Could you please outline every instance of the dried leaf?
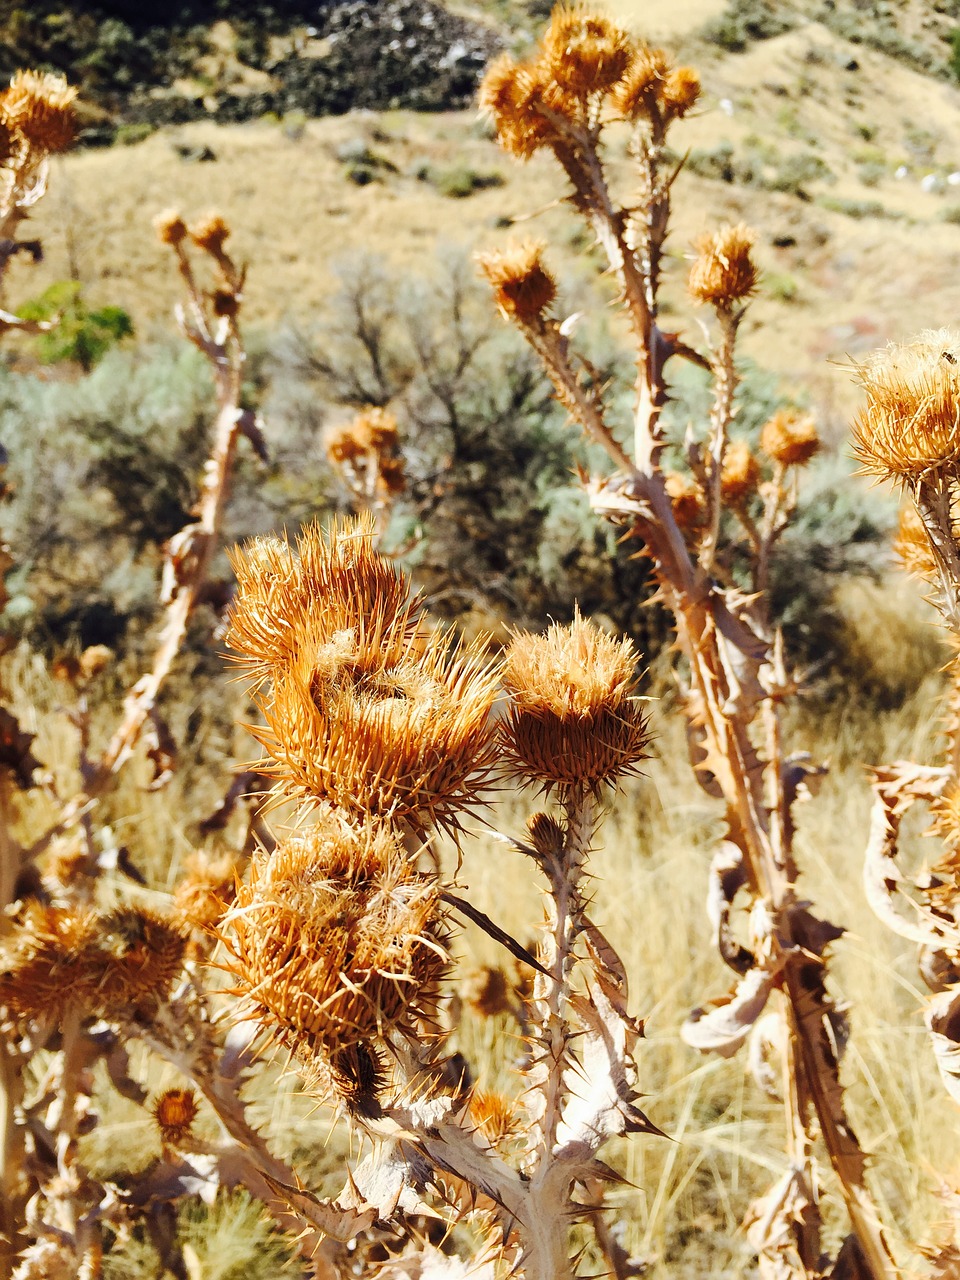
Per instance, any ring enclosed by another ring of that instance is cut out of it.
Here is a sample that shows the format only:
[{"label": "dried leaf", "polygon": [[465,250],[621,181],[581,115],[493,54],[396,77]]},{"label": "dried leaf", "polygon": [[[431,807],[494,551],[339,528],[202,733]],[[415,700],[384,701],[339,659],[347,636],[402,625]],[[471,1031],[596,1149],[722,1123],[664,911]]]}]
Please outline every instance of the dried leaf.
[{"label": "dried leaf", "polygon": [[733,935],[731,924],[733,903],[739,889],[746,884],[747,878],[742,850],[733,841],[725,840],[720,844],[711,861],[707,897],[707,913],[713,929],[713,938],[722,958],[737,973],[742,974],[755,965],[756,959],[749,950],[741,945]]},{"label": "dried leaf", "polygon": [[688,1044],[702,1052],[716,1052],[725,1057],[731,1057],[740,1047],[765,1007],[776,978],[776,969],[754,967],[742,977],[731,994],[693,1011],[681,1028],[681,1037]]},{"label": "dried leaf", "polygon": [[810,1267],[815,1264],[819,1253],[819,1219],[814,1194],[805,1168],[793,1167],[762,1197],[752,1203],[743,1222],[750,1244],[758,1253],[760,1277],[764,1280],[805,1280],[812,1275]]},{"label": "dried leaf", "polygon": [[960,986],[953,986],[934,996],[929,1002],[925,1011],[925,1022],[930,1032],[937,1064],[943,1083],[954,1101],[960,1102]]}]

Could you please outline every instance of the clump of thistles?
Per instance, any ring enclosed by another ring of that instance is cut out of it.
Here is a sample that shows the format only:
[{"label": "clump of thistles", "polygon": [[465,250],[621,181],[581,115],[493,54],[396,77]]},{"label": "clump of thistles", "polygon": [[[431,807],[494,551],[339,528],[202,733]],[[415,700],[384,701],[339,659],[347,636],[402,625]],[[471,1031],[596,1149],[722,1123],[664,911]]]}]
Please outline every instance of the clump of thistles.
[{"label": "clump of thistles", "polygon": [[859,413],[853,425],[855,451],[867,472],[904,482],[920,479],[932,472],[954,473],[960,460],[960,334],[948,330],[924,332],[913,344],[891,345],[855,368],[855,374],[866,395],[866,405]]},{"label": "clump of thistles", "polygon": [[701,237],[694,244],[696,255],[689,272],[688,287],[691,296],[696,303],[713,305],[719,309],[729,309],[733,303],[747,299],[755,290],[757,283],[757,271],[751,255],[756,236],[743,224],[725,227]]},{"label": "clump of thistles", "polygon": [[480,108],[493,122],[502,147],[524,160],[543,147],[553,148],[563,163],[577,146],[573,131],[594,121],[601,102],[632,123],[644,118],[659,132],[672,120],[683,117],[700,97],[700,79],[691,68],[673,66],[664,52],[635,39],[604,15],[580,5],[556,7],[538,52],[529,60],[518,63],[505,54],[491,64],[480,87]]},{"label": "clump of thistles", "polygon": [[478,255],[477,261],[481,271],[493,287],[498,308],[504,317],[529,325],[539,321],[555,300],[557,292],[556,280],[543,264],[542,257],[545,246],[538,240],[528,240],[511,245],[505,250]]},{"label": "clump of thistles", "polygon": [[267,727],[253,730],[271,757],[259,766],[277,780],[278,791],[308,800],[333,803],[355,814],[406,822],[422,834],[433,825],[455,827],[460,813],[477,803],[495,762],[495,730],[490,717],[497,690],[496,674],[480,646],[452,645],[441,632],[427,630],[401,576],[374,548],[373,524],[366,518],[332,527],[328,538],[315,526],[302,536],[297,553],[284,541],[256,542],[236,561],[239,588],[228,637],[263,682],[257,696]]},{"label": "clump of thistles", "polygon": [[296,1054],[309,1071],[357,1109],[370,1109],[384,1083],[381,1050],[392,1035],[420,1035],[432,1019],[438,984],[447,962],[437,877],[418,872],[391,827],[371,821],[351,822],[342,812],[323,806],[310,833],[281,844],[272,855],[262,851],[253,859],[249,878],[223,922],[223,936],[231,955],[228,967],[236,981],[235,992],[250,999],[260,1026]]},{"label": "clump of thistles", "polygon": [[650,736],[647,721],[635,692],[637,655],[629,639],[614,639],[578,615],[569,626],[552,625],[544,635],[521,633],[514,637],[504,656],[503,681],[512,702],[501,730],[505,757],[523,779],[549,788],[585,785],[595,789],[635,772],[647,753]]}]

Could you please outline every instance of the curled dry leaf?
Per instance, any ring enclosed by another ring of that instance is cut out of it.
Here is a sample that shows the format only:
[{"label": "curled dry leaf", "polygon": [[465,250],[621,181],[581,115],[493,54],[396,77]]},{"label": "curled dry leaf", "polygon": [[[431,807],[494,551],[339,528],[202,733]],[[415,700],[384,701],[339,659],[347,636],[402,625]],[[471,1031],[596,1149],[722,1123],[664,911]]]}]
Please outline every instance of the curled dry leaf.
[{"label": "curled dry leaf", "polygon": [[930,1032],[937,1064],[943,1083],[953,1099],[960,1103],[960,986],[952,986],[934,996],[929,1002],[925,1011],[925,1022]]},{"label": "curled dry leaf", "polygon": [[776,969],[753,967],[739,980],[733,992],[693,1011],[681,1028],[681,1035],[684,1041],[701,1052],[715,1052],[724,1057],[731,1057],[743,1043],[765,1007],[777,975]]}]

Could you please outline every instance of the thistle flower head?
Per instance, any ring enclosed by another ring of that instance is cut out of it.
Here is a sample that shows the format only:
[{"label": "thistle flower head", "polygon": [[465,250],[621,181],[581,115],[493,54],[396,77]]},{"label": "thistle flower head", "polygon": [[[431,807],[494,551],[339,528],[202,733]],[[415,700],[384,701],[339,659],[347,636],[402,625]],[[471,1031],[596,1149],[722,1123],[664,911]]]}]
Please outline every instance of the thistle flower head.
[{"label": "thistle flower head", "polygon": [[493,287],[498,308],[506,320],[514,318],[522,324],[532,324],[539,320],[555,299],[557,291],[556,281],[543,264],[542,257],[545,245],[534,239],[516,243],[504,250],[478,255],[477,260],[482,272]]},{"label": "thistle flower head", "polygon": [[104,914],[88,908],[54,908],[31,903],[0,951],[0,1003],[17,1019],[47,1014],[60,1018],[67,1009],[80,1007],[85,1013],[114,1018],[118,1012],[142,1009],[163,1000],[180,969],[185,942],[171,922],[150,912],[126,907]]},{"label": "thistle flower head", "polygon": [[186,224],[178,210],[170,209],[164,211],[156,216],[153,221],[153,226],[162,244],[174,246],[182,242],[189,234]]},{"label": "thistle flower head", "polygon": [[701,83],[699,75],[694,68],[683,66],[671,69],[663,80],[660,97],[664,114],[669,118],[680,119],[698,102],[701,91]]},{"label": "thistle flower head", "polygon": [[157,1097],[153,1105],[152,1112],[164,1143],[174,1146],[178,1146],[191,1136],[193,1124],[199,1112],[199,1105],[193,1090],[186,1088],[170,1088]]},{"label": "thistle flower head", "polygon": [[490,1090],[475,1089],[470,1097],[469,1110],[470,1118],[477,1130],[482,1133],[491,1146],[497,1147],[522,1132],[523,1126],[523,1111],[517,1100],[505,1094]]},{"label": "thistle flower head", "polygon": [[755,241],[754,233],[741,223],[736,226],[727,226],[699,238],[694,245],[697,255],[691,267],[688,280],[688,289],[695,302],[728,309],[734,302],[745,299],[754,292],[757,284],[757,272],[751,256],[751,251]]},{"label": "thistle flower head", "polygon": [[756,492],[760,479],[760,470],[759,463],[745,440],[740,439],[729,442],[724,455],[721,476],[721,494],[725,502],[735,506],[742,503]]},{"label": "thistle flower head", "polygon": [[221,215],[214,210],[206,214],[193,226],[189,230],[189,235],[197,247],[216,255],[223,251],[223,246],[230,234],[229,227]]},{"label": "thistle flower head", "polygon": [[783,466],[803,466],[820,451],[821,443],[813,417],[791,408],[777,410],[761,429],[760,449],[770,460]]},{"label": "thistle flower head", "polygon": [[503,680],[512,704],[502,729],[504,751],[509,764],[527,781],[540,783],[547,787],[587,784],[594,789],[636,771],[650,741],[647,721],[634,694],[637,656],[629,639],[615,640],[578,615],[569,626],[552,625],[544,635],[517,634],[504,655]]},{"label": "thistle flower head", "polygon": [[547,63],[543,59],[517,64],[509,54],[503,54],[490,65],[480,85],[479,104],[482,114],[491,119],[496,129],[498,140],[505,150],[521,159],[527,159],[540,149],[557,141],[564,120],[579,120],[582,105],[556,82]]},{"label": "thistle flower head", "polygon": [[27,70],[15,72],[8,88],[0,96],[0,118],[8,129],[20,134],[30,146],[42,151],[53,153],[65,151],[72,145],[76,132],[75,100],[78,92],[59,76]]},{"label": "thistle flower head", "polygon": [[866,403],[853,423],[854,449],[867,472],[904,482],[915,480],[932,471],[954,472],[960,460],[960,333],[942,330],[923,332],[915,342],[901,346],[892,344],[855,368],[855,375],[865,393]]},{"label": "thistle flower head", "polygon": [[173,908],[175,917],[185,929],[202,933],[208,931],[216,924],[234,897],[236,881],[236,862],[230,857],[209,858],[201,854],[192,854],[186,861],[183,877],[175,887],[173,897]]},{"label": "thistle flower head", "polygon": [[324,806],[311,832],[254,857],[249,878],[222,924],[237,992],[250,998],[261,1026],[294,1050],[303,1061],[331,1074],[336,1088],[346,1100],[358,1102],[375,1094],[380,1085],[379,1046],[391,1033],[414,1034],[422,1018],[429,1018],[446,961],[438,882],[416,870],[389,826],[368,821],[354,824],[334,808]]},{"label": "thistle flower head", "polygon": [[556,83],[565,91],[578,98],[584,98],[593,93],[607,91],[621,80],[631,61],[631,42],[628,36],[608,18],[582,5],[561,5],[555,8],[543,42],[545,60]]},{"label": "thistle flower head", "polygon": [[669,60],[664,51],[640,42],[635,45],[629,67],[621,81],[614,89],[611,96],[616,109],[626,120],[636,120],[643,116],[649,117],[660,110],[661,98],[665,84],[672,71]]},{"label": "thistle flower head", "polygon": [[493,1017],[511,1011],[510,989],[506,973],[499,967],[485,965],[468,971],[460,982],[458,993],[463,1003],[475,1013],[486,1018]]}]

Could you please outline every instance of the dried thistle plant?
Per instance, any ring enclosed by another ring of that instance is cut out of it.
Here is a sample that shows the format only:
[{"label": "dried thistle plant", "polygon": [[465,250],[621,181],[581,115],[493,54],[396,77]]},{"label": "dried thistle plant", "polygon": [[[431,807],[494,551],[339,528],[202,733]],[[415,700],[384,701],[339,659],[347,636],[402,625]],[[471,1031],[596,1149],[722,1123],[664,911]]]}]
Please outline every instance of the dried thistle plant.
[{"label": "dried thistle plant", "polygon": [[[759,279],[752,232],[743,225],[722,227],[696,241],[687,286],[692,303],[713,313],[712,338],[702,351],[661,326],[658,315],[663,253],[677,168],[666,159],[667,132],[696,106],[700,88],[697,75],[587,7],[557,8],[537,52],[523,63],[504,56],[487,73],[479,97],[504,149],[522,160],[542,150],[554,155],[569,185],[565,199],[593,230],[632,332],[636,375],[632,419],[621,422],[588,361],[577,354],[572,326],[558,309],[559,289],[540,241],[485,253],[478,259],[500,310],[538,353],[559,400],[586,437],[604,449],[612,471],[585,479],[596,514],[615,522],[650,560],[662,600],[675,618],[692,762],[699,782],[723,804],[727,830],[712,864],[710,907],[717,947],[737,976],[732,994],[698,1009],[683,1031],[691,1045],[729,1055],[756,1033],[760,1016],[768,1007],[781,1024],[788,1172],[752,1214],[751,1236],[765,1276],[859,1274],[888,1278],[896,1273],[866,1181],[866,1159],[846,1118],[839,1073],[843,1019],[826,990],[827,952],[843,931],[816,917],[797,892],[793,810],[809,767],[785,754],[780,707],[796,689],[766,599],[771,559],[795,508],[798,471],[820,448],[813,421],[780,413],[764,425],[758,454],[735,431],[738,378],[734,357],[738,328]],[[669,394],[664,368],[671,359],[691,360],[711,373],[714,401],[708,422],[687,431],[684,469],[665,473],[662,411]],[[818,1147],[825,1152],[848,1212],[852,1233],[834,1263],[825,1256],[820,1236]],[[629,188],[619,197],[604,145],[608,127],[631,130]],[[746,942],[734,928],[735,899],[743,890],[750,901]],[[750,580],[746,586],[733,573],[733,551],[746,556]]]}]

